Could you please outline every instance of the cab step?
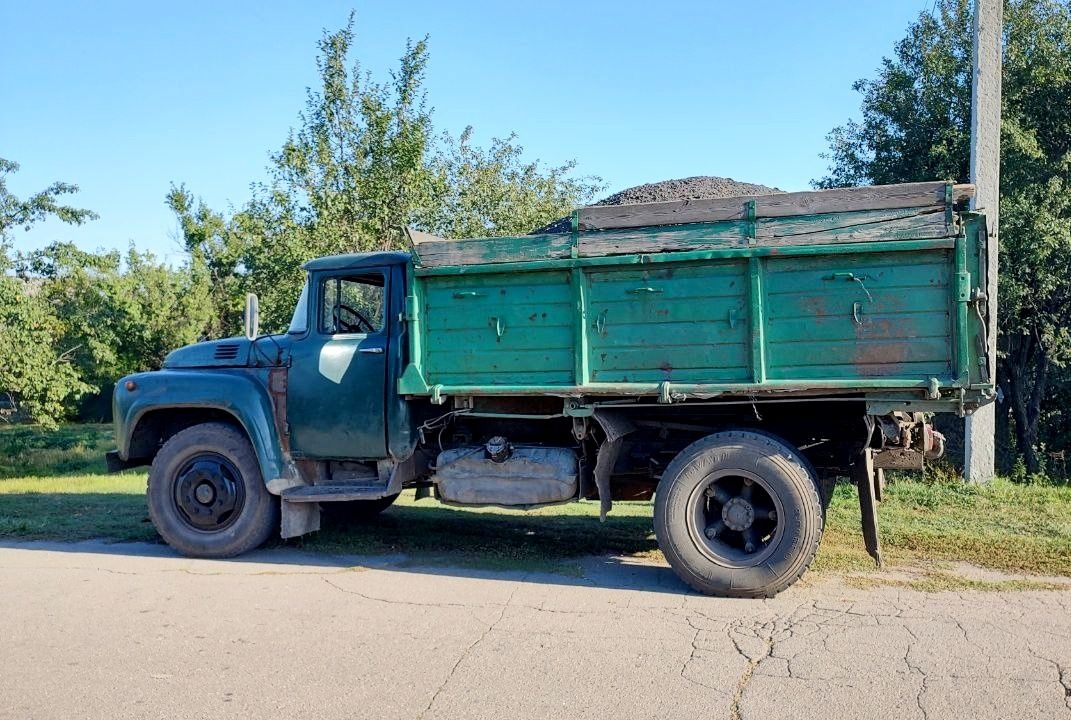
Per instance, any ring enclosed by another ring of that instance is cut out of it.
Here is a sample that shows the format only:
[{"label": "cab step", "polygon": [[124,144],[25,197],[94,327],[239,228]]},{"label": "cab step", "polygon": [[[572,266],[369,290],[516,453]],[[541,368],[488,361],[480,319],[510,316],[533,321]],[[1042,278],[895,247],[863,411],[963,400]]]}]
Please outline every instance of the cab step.
[{"label": "cab step", "polygon": [[380,499],[386,495],[386,488],[381,485],[363,485],[349,483],[351,484],[334,484],[294,487],[282,492],[282,499],[289,502],[302,503],[359,501]]}]

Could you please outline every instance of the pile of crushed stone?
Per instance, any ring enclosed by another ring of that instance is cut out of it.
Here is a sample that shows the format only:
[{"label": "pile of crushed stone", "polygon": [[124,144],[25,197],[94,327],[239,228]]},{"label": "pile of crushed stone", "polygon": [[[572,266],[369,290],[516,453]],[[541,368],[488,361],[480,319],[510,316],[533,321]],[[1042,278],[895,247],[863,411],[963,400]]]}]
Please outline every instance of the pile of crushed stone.
[{"label": "pile of crushed stone", "polygon": [[[704,199],[779,193],[779,189],[757,184],[736,181],[732,179],[713,176],[697,176],[640,185],[617,192],[593,204],[607,206],[698,199]],[[567,216],[535,230],[530,234],[566,233],[571,231],[571,220]]]}]

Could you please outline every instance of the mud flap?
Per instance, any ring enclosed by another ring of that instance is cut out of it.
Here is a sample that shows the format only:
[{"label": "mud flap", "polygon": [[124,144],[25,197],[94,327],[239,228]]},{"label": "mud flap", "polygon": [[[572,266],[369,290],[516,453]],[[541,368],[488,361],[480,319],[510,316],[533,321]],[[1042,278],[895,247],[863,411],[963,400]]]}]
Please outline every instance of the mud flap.
[{"label": "mud flap", "polygon": [[600,501],[600,520],[605,521],[607,514],[612,508],[610,485],[610,477],[615,466],[624,436],[634,431],[637,427],[626,417],[620,413],[601,411],[595,411],[594,417],[606,435],[606,439],[599,447],[593,474]]},{"label": "mud flap", "polygon": [[291,502],[281,499],[281,539],[296,537],[320,530],[320,504],[315,502]]},{"label": "mud flap", "polygon": [[868,448],[861,453],[851,467],[851,480],[857,485],[861,512],[861,524],[865,547],[868,553],[875,561],[879,568],[883,566],[878,525],[877,510],[877,499],[875,489],[877,478],[873,462],[873,451]]}]

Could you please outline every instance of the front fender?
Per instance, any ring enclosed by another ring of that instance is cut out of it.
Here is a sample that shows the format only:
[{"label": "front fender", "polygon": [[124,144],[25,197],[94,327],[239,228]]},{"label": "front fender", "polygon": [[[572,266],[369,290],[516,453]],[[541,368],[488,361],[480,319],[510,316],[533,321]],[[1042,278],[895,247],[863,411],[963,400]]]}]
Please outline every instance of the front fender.
[{"label": "front fender", "polygon": [[140,422],[150,414],[159,411],[216,410],[230,415],[243,427],[255,450],[264,480],[271,491],[277,493],[291,486],[303,484],[296,467],[281,445],[275,427],[273,406],[267,388],[267,369],[249,369],[193,370],[166,369],[123,377],[116,385],[113,398],[114,423],[118,456],[125,461],[130,460],[131,444]]}]

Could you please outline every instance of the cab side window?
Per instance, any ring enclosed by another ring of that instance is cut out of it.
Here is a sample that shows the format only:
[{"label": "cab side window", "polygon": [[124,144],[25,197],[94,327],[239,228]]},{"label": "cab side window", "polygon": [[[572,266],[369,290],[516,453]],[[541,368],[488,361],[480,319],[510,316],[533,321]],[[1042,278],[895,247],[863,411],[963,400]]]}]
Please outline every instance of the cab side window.
[{"label": "cab side window", "polygon": [[384,276],[379,273],[367,273],[360,275],[332,277],[324,280],[322,284],[319,324],[320,332],[327,334],[373,334],[383,330],[384,308]]}]

